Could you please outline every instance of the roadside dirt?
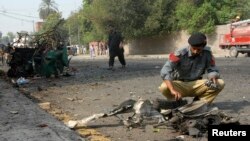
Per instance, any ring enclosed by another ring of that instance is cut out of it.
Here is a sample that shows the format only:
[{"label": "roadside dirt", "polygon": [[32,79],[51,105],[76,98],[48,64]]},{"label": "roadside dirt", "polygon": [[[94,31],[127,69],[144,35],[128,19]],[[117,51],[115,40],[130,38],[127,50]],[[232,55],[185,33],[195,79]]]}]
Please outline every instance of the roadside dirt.
[{"label": "roadside dirt", "polygon": [[[137,57],[127,57],[127,69],[121,69],[116,57],[115,70],[113,71],[107,70],[107,66],[108,58],[104,58],[91,60],[77,55],[72,61],[71,65],[74,69],[74,75],[69,77],[49,78],[50,79],[41,78],[31,79],[31,82],[19,88],[26,95],[36,99],[35,102],[39,103],[48,102],[50,103],[50,108],[44,109],[64,122],[66,122],[71,119],[78,119],[78,120],[97,113],[107,112],[127,99],[138,99],[138,97],[151,100],[157,98],[164,98],[158,90],[158,87],[162,81],[159,74],[161,68],[167,58]],[[221,75],[226,84],[225,88],[216,99],[214,103],[219,109],[224,110],[234,116],[239,116],[242,124],[250,124],[250,97],[249,93],[250,79],[250,58],[242,57],[240,58],[216,58],[217,64],[221,72]],[[86,127],[75,129],[83,136],[94,141],[104,141],[108,140],[117,141],[160,141],[172,139],[181,134],[165,127],[163,128],[154,129],[151,123],[147,124],[144,128],[136,128],[129,130],[122,125],[116,117],[108,117],[92,122]],[[198,139],[186,136],[184,140],[196,140]],[[201,140],[206,140],[206,138],[201,138]]]}]

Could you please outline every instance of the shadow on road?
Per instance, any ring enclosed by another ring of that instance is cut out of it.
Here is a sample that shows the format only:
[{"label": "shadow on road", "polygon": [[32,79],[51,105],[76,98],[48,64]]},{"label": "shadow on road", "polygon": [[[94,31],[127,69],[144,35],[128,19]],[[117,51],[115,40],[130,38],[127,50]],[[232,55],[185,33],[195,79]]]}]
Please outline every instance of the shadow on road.
[{"label": "shadow on road", "polygon": [[245,107],[246,107],[250,106],[250,102],[248,101],[242,100],[240,101],[229,101],[217,102],[215,103],[218,108],[222,110],[229,110],[233,112],[238,112],[244,108]]}]

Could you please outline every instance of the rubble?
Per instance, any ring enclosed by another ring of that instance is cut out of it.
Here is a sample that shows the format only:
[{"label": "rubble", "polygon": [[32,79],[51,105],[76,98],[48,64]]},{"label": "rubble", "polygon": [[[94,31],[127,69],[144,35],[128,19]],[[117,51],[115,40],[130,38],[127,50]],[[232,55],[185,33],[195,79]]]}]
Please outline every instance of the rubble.
[{"label": "rubble", "polygon": [[[207,136],[207,130],[209,125],[232,124],[239,124],[238,118],[232,117],[229,116],[222,111],[215,107],[209,107],[205,101],[199,100],[189,103],[185,100],[177,101],[169,101],[157,99],[152,102],[149,100],[144,100],[140,98],[140,99],[136,101],[131,99],[127,100],[123,102],[118,106],[109,112],[107,113],[101,113],[92,115],[81,120],[72,121],[72,120],[67,123],[70,128],[74,128],[78,126],[87,126],[89,122],[96,120],[100,118],[103,118],[111,116],[115,116],[121,120],[121,122],[126,128],[131,129],[143,126],[143,122],[146,120],[153,120],[157,119],[158,121],[153,127],[157,129],[158,127],[163,126],[171,127],[182,134],[189,135],[195,137]],[[127,117],[129,118],[124,119],[118,114],[128,113],[126,112],[131,112],[132,116]]]},{"label": "rubble", "polygon": [[48,110],[52,107],[51,106],[50,102],[42,102],[44,103],[39,103],[39,105],[42,109],[47,110]]}]

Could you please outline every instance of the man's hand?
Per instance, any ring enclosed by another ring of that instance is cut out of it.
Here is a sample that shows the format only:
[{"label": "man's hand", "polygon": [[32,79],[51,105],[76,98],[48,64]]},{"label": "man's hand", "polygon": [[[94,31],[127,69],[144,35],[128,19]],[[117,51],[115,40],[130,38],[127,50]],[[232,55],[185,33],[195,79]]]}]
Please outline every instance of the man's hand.
[{"label": "man's hand", "polygon": [[218,85],[216,84],[218,84],[218,80],[215,78],[210,78],[209,80],[205,82],[205,85],[210,88],[212,89],[216,89],[214,90],[218,89]]},{"label": "man's hand", "polygon": [[168,80],[164,80],[164,81],[169,89],[171,93],[175,98],[176,101],[180,100],[182,96],[180,92],[176,91],[173,86],[172,81]]},{"label": "man's hand", "polygon": [[124,46],[122,42],[119,44],[119,48],[122,49],[123,47]]},{"label": "man's hand", "polygon": [[216,78],[212,78],[211,80],[216,86],[218,84],[218,80]]},{"label": "man's hand", "polygon": [[174,96],[176,101],[180,100],[182,97],[180,93],[174,89],[171,89],[170,91],[173,96]]}]

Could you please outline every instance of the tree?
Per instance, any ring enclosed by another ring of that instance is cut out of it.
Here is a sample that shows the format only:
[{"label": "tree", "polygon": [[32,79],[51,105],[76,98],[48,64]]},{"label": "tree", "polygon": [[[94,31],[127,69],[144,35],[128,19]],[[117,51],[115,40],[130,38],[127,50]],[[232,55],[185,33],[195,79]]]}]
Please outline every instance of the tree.
[{"label": "tree", "polygon": [[3,36],[2,39],[2,43],[6,45],[11,42],[10,41],[10,40],[8,36]]},{"label": "tree", "polygon": [[[106,39],[105,30],[106,29],[102,29],[102,22],[100,22],[92,19],[96,17],[98,17],[94,14],[96,16],[89,15],[90,8],[92,11],[92,7],[90,7],[93,1],[91,0],[86,1],[84,0],[83,7],[82,9],[77,12],[72,14],[67,20],[67,22],[66,24],[69,31],[70,41],[71,39],[71,44],[78,44],[78,43],[82,44],[86,44],[92,41],[99,41],[104,40]],[[103,12],[101,11],[97,14],[99,15]],[[93,23],[93,21],[96,21],[96,23]]]},{"label": "tree", "polygon": [[13,40],[15,37],[14,33],[10,32],[8,32],[7,35],[9,39],[10,42],[13,42]]},{"label": "tree", "polygon": [[216,13],[215,12],[216,10],[212,7],[210,3],[206,2],[199,6],[200,7],[196,8],[196,12],[191,16],[188,24],[186,24],[190,27],[187,29],[189,32],[190,33],[199,31],[208,34],[214,32],[215,26]]},{"label": "tree", "polygon": [[175,9],[177,1],[169,0],[125,0],[122,1],[118,0],[98,0],[91,2],[88,7],[83,9],[85,17],[92,22],[93,28],[104,34],[106,34],[109,26],[112,26],[121,32],[125,38],[130,39],[139,38],[147,36],[152,36],[161,34],[165,34],[171,32],[175,27],[176,21],[173,13]]},{"label": "tree", "polygon": [[215,28],[216,15],[215,11],[217,10],[212,7],[211,3],[207,2],[195,1],[195,2],[187,0],[181,0],[181,2],[177,4],[176,10],[175,12],[178,23],[178,28],[182,30],[186,30],[190,33],[200,31],[208,34],[213,32]]},{"label": "tree", "polygon": [[[66,44],[68,41],[68,31],[64,24],[65,23],[64,19],[60,18],[62,17],[61,14],[57,13],[53,13],[55,14],[50,14],[47,18],[45,23],[44,21],[42,28],[37,34],[38,35],[43,35],[45,33],[49,34],[47,36],[51,39],[47,39],[47,41],[50,41],[53,45],[54,43],[53,47],[55,47],[58,45],[54,45],[61,42]],[[46,38],[48,37],[43,36]]]},{"label": "tree", "polygon": [[141,36],[145,21],[150,11],[149,6],[150,1],[140,0],[122,0],[124,1],[116,0],[99,0],[97,1],[93,1],[86,9],[82,9],[84,10],[85,17],[90,20],[93,24],[93,27],[99,32],[104,34],[108,34],[107,33],[109,26],[112,26],[123,33],[123,35],[127,38],[131,38]]},{"label": "tree", "polygon": [[249,0],[219,0],[221,1],[213,0],[121,0],[83,0],[83,8],[78,12],[73,14],[67,21],[68,28],[73,41],[79,41],[79,34],[80,36],[80,41],[86,43],[95,40],[105,40],[107,37],[107,32],[110,26],[112,26],[121,32],[126,39],[133,39],[154,36],[160,36],[184,29],[190,33],[200,31],[208,34],[214,32],[215,26],[219,24],[223,24],[227,23],[238,15],[243,19],[250,18],[250,12],[249,8],[250,2]]},{"label": "tree", "polygon": [[58,11],[58,9],[55,2],[53,1],[55,0],[42,0],[42,4],[41,2],[38,12],[39,10],[39,17],[44,20],[51,14],[59,12]]},{"label": "tree", "polygon": [[72,13],[70,17],[67,20],[65,26],[67,28],[70,40],[70,43],[73,44],[83,44],[83,42],[81,36],[82,35],[86,36],[85,35],[84,32],[84,28],[85,26],[83,25],[85,21],[85,19],[79,14],[82,12],[78,12],[76,13]]},{"label": "tree", "polygon": [[151,36],[166,34],[171,32],[174,30],[176,30],[176,22],[177,22],[174,15],[175,8],[178,1],[168,0],[154,0],[156,1],[152,4],[150,4],[151,9],[150,12],[149,16],[147,18],[144,25],[144,33],[146,33],[146,35]]}]

